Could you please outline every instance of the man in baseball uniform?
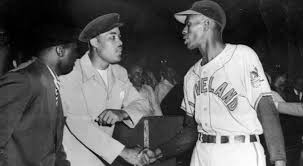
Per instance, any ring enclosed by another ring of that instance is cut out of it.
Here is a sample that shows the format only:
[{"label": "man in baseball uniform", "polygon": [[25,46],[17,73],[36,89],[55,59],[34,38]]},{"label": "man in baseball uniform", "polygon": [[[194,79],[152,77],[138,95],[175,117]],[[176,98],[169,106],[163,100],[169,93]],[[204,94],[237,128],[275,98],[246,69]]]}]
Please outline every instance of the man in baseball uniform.
[{"label": "man in baseball uniform", "polygon": [[243,45],[224,44],[222,38],[222,32],[226,23],[226,18],[224,10],[217,3],[207,0],[194,2],[191,9],[181,12],[175,14],[175,18],[180,22],[186,25],[182,33],[188,49],[199,49],[202,57],[187,73],[184,79],[184,99],[181,107],[186,111],[187,115],[194,117],[197,123],[198,136],[198,140],[194,149],[191,161],[191,166],[265,166],[265,157],[263,148],[259,141],[259,135],[264,134],[272,163],[277,166],[281,166],[285,165],[285,156],[284,141],[279,121],[278,113],[272,100],[270,87],[267,81],[261,64],[255,52],[247,46]]}]

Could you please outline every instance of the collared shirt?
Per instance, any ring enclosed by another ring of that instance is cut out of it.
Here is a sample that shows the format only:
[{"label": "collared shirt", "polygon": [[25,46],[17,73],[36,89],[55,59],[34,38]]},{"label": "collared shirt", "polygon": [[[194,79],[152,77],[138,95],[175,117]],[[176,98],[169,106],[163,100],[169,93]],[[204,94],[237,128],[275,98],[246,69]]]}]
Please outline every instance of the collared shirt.
[{"label": "collared shirt", "polygon": [[294,93],[298,96],[300,101],[302,100],[302,97],[303,93],[295,89],[294,88]]},{"label": "collared shirt", "polygon": [[155,88],[155,94],[157,98],[159,105],[160,105],[162,101],[168,93],[174,86],[174,85],[169,82],[169,81],[165,79],[160,82],[159,83]]},{"label": "collared shirt", "polygon": [[141,89],[139,91],[140,95],[146,99],[147,99],[149,103],[151,108],[150,109],[151,112],[149,112],[150,116],[162,116],[163,114],[160,107],[159,103],[157,101],[157,97],[156,99],[155,93],[152,88],[152,87],[148,86],[150,85],[143,84]]},{"label": "collared shirt", "polygon": [[56,88],[58,88],[59,91],[60,88],[60,82],[56,73],[47,65],[46,65],[48,69],[53,77]]},{"label": "collared shirt", "polygon": [[60,92],[59,94],[60,86],[60,82],[56,73],[47,65],[46,65],[48,69],[53,77],[54,83],[56,88],[55,89],[56,104],[56,106],[58,106],[59,100],[59,96]]},{"label": "collared shirt", "polygon": [[107,68],[103,70],[97,69],[98,72],[106,85],[107,87],[108,85],[108,75],[107,77],[108,68]]}]

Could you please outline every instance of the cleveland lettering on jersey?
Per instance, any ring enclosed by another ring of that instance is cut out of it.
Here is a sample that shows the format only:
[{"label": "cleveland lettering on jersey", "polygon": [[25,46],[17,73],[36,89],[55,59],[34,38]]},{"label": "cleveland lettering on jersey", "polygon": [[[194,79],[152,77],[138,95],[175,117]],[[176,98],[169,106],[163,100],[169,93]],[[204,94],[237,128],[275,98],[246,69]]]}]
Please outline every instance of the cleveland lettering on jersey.
[{"label": "cleveland lettering on jersey", "polygon": [[229,111],[234,111],[236,108],[238,104],[238,100],[237,93],[234,88],[233,88],[228,91],[225,89],[230,85],[226,82],[224,82],[219,86],[215,89],[212,86],[212,82],[214,78],[213,76],[208,79],[208,77],[204,77],[197,81],[194,86],[195,93],[198,97],[201,94],[209,92],[214,94],[220,98]]}]

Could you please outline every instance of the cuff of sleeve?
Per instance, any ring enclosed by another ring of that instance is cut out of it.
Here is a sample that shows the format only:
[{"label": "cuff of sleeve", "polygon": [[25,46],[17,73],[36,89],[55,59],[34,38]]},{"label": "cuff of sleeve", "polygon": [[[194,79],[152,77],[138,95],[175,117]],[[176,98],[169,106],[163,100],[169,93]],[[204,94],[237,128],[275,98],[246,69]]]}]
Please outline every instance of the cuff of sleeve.
[{"label": "cuff of sleeve", "polygon": [[261,100],[262,97],[267,96],[272,96],[272,93],[270,92],[266,92],[268,93],[261,93],[256,100],[254,105],[254,109],[257,110],[258,105],[260,100]]},{"label": "cuff of sleeve", "polygon": [[273,165],[275,162],[275,161],[279,161],[279,160],[287,162],[286,161],[286,154],[284,149],[284,151],[280,150],[281,151],[276,151],[274,154],[270,152],[269,151],[270,155],[270,160]]},{"label": "cuff of sleeve", "polygon": [[119,142],[119,143],[115,144],[109,148],[111,149],[115,149],[111,152],[113,153],[108,153],[108,156],[105,157],[107,158],[106,161],[110,164],[112,164],[115,159],[119,156],[125,147],[124,145]]},{"label": "cuff of sleeve", "polygon": [[66,120],[66,124],[67,124],[69,128],[69,132],[75,136],[72,137],[77,137],[77,139],[80,143],[85,145],[85,146],[105,160],[107,162],[111,164],[118,156],[121,153],[125,146],[121,143],[118,141],[114,139],[109,135],[103,131],[99,129],[99,125],[98,127],[94,122],[76,119],[67,118]]},{"label": "cuff of sleeve", "polygon": [[270,160],[271,164],[275,164],[276,161],[284,161],[286,164],[286,156],[285,158],[281,157],[281,158],[272,159]]},{"label": "cuff of sleeve", "polygon": [[144,115],[144,110],[140,111],[139,110],[139,109],[132,107],[127,107],[123,109],[127,112],[128,116],[129,114],[129,119],[127,120],[122,121],[128,126],[131,128],[134,128],[136,125],[141,119]]}]

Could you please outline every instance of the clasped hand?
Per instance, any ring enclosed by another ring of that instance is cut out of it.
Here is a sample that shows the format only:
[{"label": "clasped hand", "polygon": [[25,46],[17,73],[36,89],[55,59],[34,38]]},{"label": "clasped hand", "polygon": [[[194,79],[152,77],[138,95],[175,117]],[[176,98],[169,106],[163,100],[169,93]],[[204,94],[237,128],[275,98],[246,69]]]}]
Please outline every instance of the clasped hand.
[{"label": "clasped hand", "polygon": [[121,157],[129,163],[134,165],[135,166],[143,166],[151,164],[158,160],[158,159],[162,157],[162,153],[156,150],[153,151],[153,150],[146,148],[138,147],[134,147],[136,148],[125,149],[126,155],[124,155]]}]

